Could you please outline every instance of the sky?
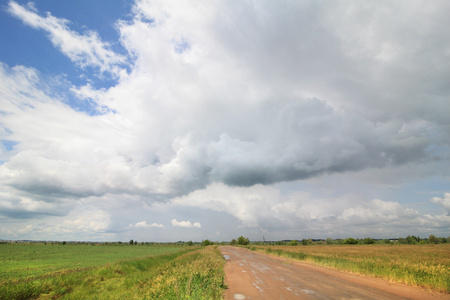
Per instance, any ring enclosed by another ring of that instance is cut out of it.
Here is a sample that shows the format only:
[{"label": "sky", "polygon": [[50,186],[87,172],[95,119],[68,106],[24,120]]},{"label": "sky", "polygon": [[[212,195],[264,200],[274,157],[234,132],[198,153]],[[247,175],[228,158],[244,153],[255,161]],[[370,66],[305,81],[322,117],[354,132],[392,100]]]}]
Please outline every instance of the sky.
[{"label": "sky", "polygon": [[228,241],[243,234],[252,241],[315,238],[393,238],[407,235],[450,237],[450,33],[450,1],[227,1],[223,0],[173,1],[122,0],[112,1],[14,1],[1,1],[0,7],[0,239],[99,241]]}]

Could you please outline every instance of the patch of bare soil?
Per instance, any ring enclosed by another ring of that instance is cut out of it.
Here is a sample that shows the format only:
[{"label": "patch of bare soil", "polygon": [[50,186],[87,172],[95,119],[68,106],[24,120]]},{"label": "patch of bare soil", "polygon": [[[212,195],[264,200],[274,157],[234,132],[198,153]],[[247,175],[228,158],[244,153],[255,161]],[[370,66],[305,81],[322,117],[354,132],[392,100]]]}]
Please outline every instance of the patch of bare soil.
[{"label": "patch of bare soil", "polygon": [[227,289],[225,293],[225,299],[338,299],[431,299],[435,300],[450,299],[450,296],[400,284],[390,282],[380,279],[342,272],[274,256],[253,252],[247,249],[221,245],[220,250],[227,261],[225,269]]}]

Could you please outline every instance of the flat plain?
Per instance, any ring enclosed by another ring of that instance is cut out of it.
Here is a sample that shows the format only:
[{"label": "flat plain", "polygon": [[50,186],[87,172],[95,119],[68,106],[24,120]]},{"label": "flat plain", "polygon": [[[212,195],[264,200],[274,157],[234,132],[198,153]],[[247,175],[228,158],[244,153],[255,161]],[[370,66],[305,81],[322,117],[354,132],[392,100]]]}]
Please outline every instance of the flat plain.
[{"label": "flat plain", "polygon": [[221,299],[223,290],[223,266],[225,262],[216,246],[207,247],[126,245],[80,245],[8,244],[0,244],[0,299],[148,299],[183,299],[194,298]]}]

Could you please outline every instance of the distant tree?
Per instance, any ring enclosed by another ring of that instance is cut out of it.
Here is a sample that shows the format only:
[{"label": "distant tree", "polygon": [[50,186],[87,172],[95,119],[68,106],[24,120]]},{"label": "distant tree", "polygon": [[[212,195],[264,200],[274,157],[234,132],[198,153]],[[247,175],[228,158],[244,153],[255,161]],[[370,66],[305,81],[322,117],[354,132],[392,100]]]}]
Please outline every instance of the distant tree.
[{"label": "distant tree", "polygon": [[348,238],[344,240],[344,244],[358,244],[358,241],[356,239],[352,238]]},{"label": "distant tree", "polygon": [[440,240],[440,239],[435,236],[431,234],[428,239],[428,242],[432,244],[439,244]]},{"label": "distant tree", "polygon": [[306,246],[308,244],[308,240],[306,239],[302,239],[302,245]]},{"label": "distant tree", "polygon": [[331,238],[327,238],[326,240],[326,244],[329,245],[331,245],[333,241]]},{"label": "distant tree", "polygon": [[203,240],[201,244],[203,246],[213,245],[215,244],[211,241],[207,239],[205,240]]},{"label": "distant tree", "polygon": [[134,243],[133,239],[132,238],[129,242],[130,245],[133,245]]},{"label": "distant tree", "polygon": [[238,244],[241,245],[248,245],[249,243],[249,239],[242,236],[240,236],[237,241]]},{"label": "distant tree", "polygon": [[415,236],[409,236],[409,234],[406,238],[406,240],[407,244],[411,244],[411,245],[415,244],[420,241],[420,238],[416,238]]},{"label": "distant tree", "polygon": [[66,241],[64,241],[63,240],[62,245],[66,245]]},{"label": "distant tree", "polygon": [[374,244],[375,242],[375,240],[371,238],[368,237],[363,239],[363,244]]},{"label": "distant tree", "polygon": [[297,246],[298,245],[298,241],[297,240],[294,240],[290,241],[289,245],[292,246]]},{"label": "distant tree", "polygon": [[238,244],[237,243],[236,239],[233,239],[230,241],[230,245],[234,246],[234,245]]},{"label": "distant tree", "polygon": [[398,244],[407,244],[408,242],[406,238],[399,238],[398,240]]},{"label": "distant tree", "polygon": [[190,241],[186,244],[189,246],[193,246],[193,242],[191,241]]}]

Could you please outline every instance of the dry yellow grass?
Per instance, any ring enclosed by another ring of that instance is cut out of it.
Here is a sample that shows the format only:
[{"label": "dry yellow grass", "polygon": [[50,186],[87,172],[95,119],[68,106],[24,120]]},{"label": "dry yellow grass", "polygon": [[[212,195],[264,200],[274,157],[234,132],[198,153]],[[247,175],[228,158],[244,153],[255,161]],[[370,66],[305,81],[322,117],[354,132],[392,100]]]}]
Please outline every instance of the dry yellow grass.
[{"label": "dry yellow grass", "polygon": [[420,286],[443,292],[450,293],[450,244],[444,244],[432,245],[320,245],[298,246],[257,246],[251,247],[257,251],[280,255],[308,262],[319,265],[366,275],[378,277],[397,282],[401,282],[413,286]]}]

